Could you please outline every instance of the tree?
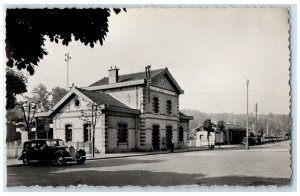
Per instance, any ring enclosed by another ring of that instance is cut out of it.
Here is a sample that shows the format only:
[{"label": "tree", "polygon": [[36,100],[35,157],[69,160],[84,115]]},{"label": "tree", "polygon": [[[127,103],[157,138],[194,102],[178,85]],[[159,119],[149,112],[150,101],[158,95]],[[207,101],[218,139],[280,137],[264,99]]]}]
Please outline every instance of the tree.
[{"label": "tree", "polygon": [[217,131],[219,132],[218,136],[219,134],[219,148],[220,146],[220,138],[221,132],[224,132],[225,130],[225,122],[222,120],[221,120],[217,122]]},{"label": "tree", "polygon": [[6,104],[6,109],[9,110],[14,108],[16,104],[16,95],[19,95],[28,91],[26,89],[27,87],[26,85],[27,79],[23,74],[15,72],[15,71],[11,69],[7,69],[6,74],[6,97],[7,101]]},{"label": "tree", "polygon": [[68,91],[64,88],[58,87],[56,87],[52,89],[51,94],[52,94],[51,105],[54,106],[67,92]]},{"label": "tree", "polygon": [[210,148],[212,148],[212,146],[210,146],[209,141],[209,137],[211,134],[209,133],[214,132],[214,128],[212,128],[216,126],[211,122],[211,119],[206,119],[203,123],[203,129],[207,131],[208,146]]},{"label": "tree", "polygon": [[8,142],[17,141],[21,139],[21,135],[20,133],[16,131],[16,129],[21,121],[22,124],[23,120],[23,114],[21,110],[17,108],[16,108],[14,109],[7,110],[6,117],[6,142]]},{"label": "tree", "polygon": [[44,111],[48,111],[51,107],[50,100],[49,102],[49,97],[51,94],[47,89],[47,87],[43,84],[38,84],[32,91],[32,93],[33,97],[31,98],[34,103],[37,104],[37,109],[44,112]]},{"label": "tree", "polygon": [[18,108],[20,108],[23,114],[23,121],[25,125],[25,130],[26,130],[28,134],[28,138],[30,136],[30,132],[32,125],[33,127],[33,122],[35,114],[37,110],[37,105],[32,98],[26,97],[25,96],[25,101],[21,101],[17,103]]},{"label": "tree", "polygon": [[225,122],[222,120],[221,120],[217,122],[217,130],[221,132],[223,132],[225,129]]},{"label": "tree", "polygon": [[[62,44],[67,46],[72,40],[72,36],[81,42],[92,47],[98,42],[102,45],[108,32],[108,20],[111,10],[106,8],[86,9],[76,9],[74,8],[70,9],[6,9],[6,47],[7,67],[16,67],[20,70],[25,69],[32,75],[34,74],[34,69],[43,57],[49,53],[44,49],[45,36],[49,37],[51,42],[55,41],[57,43],[61,42]],[[15,95],[26,92],[26,82],[17,76],[15,80],[19,80],[19,85],[22,87],[20,92],[19,87],[8,85],[6,90],[10,92],[7,97],[7,108],[13,108],[16,101]],[[122,11],[120,9],[112,9],[117,14]]]}]

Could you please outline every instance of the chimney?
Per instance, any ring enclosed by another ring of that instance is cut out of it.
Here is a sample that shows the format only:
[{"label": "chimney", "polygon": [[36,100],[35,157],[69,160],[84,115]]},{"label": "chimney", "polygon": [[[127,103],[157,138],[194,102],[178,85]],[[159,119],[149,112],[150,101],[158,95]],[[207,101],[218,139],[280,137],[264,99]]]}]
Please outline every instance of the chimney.
[{"label": "chimney", "polygon": [[115,66],[115,68],[113,68],[111,67],[109,71],[108,69],[109,73],[109,84],[116,83],[118,82],[118,73],[119,69]]}]

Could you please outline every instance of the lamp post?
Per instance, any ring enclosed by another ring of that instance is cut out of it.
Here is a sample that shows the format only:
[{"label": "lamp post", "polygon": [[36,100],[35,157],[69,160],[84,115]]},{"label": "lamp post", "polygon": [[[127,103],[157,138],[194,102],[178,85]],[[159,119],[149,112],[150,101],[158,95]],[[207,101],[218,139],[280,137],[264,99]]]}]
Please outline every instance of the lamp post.
[{"label": "lamp post", "polygon": [[249,81],[247,78],[246,82],[247,88],[247,108],[246,123],[246,149],[249,150],[249,142],[248,138],[249,140],[248,135],[248,91]]},{"label": "lamp post", "polygon": [[98,105],[96,105],[92,104],[92,123],[93,129],[92,128],[93,133],[92,136],[92,156],[95,157],[95,128],[97,121],[97,115],[98,109]]}]

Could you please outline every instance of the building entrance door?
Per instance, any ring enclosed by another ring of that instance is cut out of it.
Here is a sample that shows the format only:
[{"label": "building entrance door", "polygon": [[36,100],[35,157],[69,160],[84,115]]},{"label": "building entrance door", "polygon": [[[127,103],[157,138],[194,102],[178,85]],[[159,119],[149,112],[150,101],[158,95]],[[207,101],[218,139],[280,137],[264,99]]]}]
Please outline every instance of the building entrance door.
[{"label": "building entrance door", "polygon": [[160,142],[159,137],[159,127],[158,125],[154,125],[153,127],[152,134],[152,142],[153,150],[159,150],[159,146]]},{"label": "building entrance door", "polygon": [[171,142],[173,135],[172,130],[172,126],[167,126],[166,129],[166,137],[167,147],[170,148],[171,148],[172,142]]}]

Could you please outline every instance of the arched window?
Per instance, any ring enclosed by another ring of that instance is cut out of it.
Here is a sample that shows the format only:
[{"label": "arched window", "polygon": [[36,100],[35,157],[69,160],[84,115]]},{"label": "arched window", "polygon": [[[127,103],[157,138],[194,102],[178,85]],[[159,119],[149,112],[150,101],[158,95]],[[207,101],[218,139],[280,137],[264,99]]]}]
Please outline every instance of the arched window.
[{"label": "arched window", "polygon": [[127,123],[118,123],[118,128],[117,126],[118,132],[118,143],[123,143],[128,142],[128,127]]},{"label": "arched window", "polygon": [[72,125],[69,124],[65,126],[65,141],[67,142],[72,141]]},{"label": "arched window", "polygon": [[155,113],[159,113],[159,101],[158,97],[154,97],[153,100],[153,112]]},{"label": "arched window", "polygon": [[168,115],[171,115],[172,111],[172,104],[171,100],[167,100],[166,105],[166,111]]}]

